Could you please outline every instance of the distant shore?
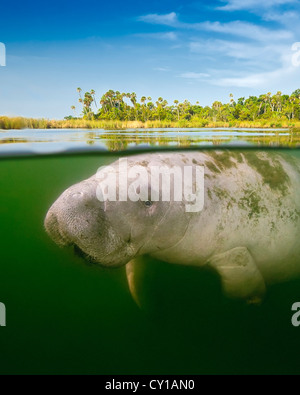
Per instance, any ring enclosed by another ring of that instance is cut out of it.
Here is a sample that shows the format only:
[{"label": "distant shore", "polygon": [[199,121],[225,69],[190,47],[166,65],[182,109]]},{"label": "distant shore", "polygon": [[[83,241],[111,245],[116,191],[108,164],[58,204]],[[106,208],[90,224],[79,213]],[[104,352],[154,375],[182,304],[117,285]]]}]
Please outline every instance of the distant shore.
[{"label": "distant shore", "polygon": [[203,119],[187,121],[189,120],[181,120],[177,122],[171,121],[166,121],[150,120],[145,122],[137,121],[92,120],[78,119],[56,120],[38,119],[18,117],[12,117],[0,116],[0,130],[19,129],[92,129],[118,130],[135,129],[166,128],[250,128],[273,129],[290,129],[300,132],[300,121],[293,121],[278,119],[273,119],[250,121],[240,121],[224,122],[218,121],[214,122]]}]

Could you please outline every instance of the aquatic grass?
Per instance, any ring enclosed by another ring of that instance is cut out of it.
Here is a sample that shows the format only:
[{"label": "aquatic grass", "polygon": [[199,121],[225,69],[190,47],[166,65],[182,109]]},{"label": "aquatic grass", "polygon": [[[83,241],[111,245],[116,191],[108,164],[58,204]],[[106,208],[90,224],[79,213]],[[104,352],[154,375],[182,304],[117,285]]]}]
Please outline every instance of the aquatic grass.
[{"label": "aquatic grass", "polygon": [[89,120],[80,118],[76,119],[55,120],[14,117],[0,116],[0,130],[17,129],[94,129],[117,130],[133,129],[172,128],[258,128],[262,129],[271,128],[288,128],[293,132],[300,133],[300,121],[291,122],[287,120],[268,120],[264,119],[253,121],[233,121],[229,122],[217,121],[213,122],[206,119],[196,118],[189,120],[182,119],[178,121],[161,120],[135,121],[107,120]]}]

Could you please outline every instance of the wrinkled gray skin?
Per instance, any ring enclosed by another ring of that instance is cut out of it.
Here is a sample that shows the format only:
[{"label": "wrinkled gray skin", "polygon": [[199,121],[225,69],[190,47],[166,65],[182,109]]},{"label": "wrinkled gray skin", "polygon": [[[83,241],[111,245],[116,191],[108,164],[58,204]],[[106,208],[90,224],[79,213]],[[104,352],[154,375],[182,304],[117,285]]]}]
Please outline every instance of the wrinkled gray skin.
[{"label": "wrinkled gray skin", "polygon": [[[139,298],[136,291],[139,257],[147,254],[163,261],[176,264],[210,267],[219,274],[225,294],[229,297],[246,300],[251,303],[259,303],[263,297],[267,284],[284,281],[300,274],[300,163],[282,154],[265,152],[251,151],[238,153],[234,151],[209,151],[201,152],[146,154],[128,157],[128,166],[141,165],[148,169],[152,165],[184,166],[205,165],[205,208],[199,213],[186,213],[185,202],[155,202],[148,208],[144,202],[100,202],[96,196],[96,190],[99,180],[96,175],[67,189],[50,208],[45,220],[46,230],[54,241],[61,246],[73,245],[94,262],[107,267],[117,267],[127,264],[126,269],[130,289],[137,302]],[[118,166],[118,161],[111,165]]]}]

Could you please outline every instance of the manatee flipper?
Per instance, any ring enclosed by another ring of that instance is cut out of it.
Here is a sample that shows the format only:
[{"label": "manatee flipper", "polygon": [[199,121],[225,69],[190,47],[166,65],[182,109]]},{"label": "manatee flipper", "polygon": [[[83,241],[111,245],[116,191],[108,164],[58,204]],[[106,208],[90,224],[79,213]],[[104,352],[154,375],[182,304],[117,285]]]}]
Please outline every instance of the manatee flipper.
[{"label": "manatee flipper", "polygon": [[[148,256],[138,256],[130,261],[126,266],[126,272],[129,289],[132,296],[137,305],[141,308],[147,310],[149,307],[149,300],[151,300],[150,306],[153,306],[154,301],[160,298],[160,294],[157,291],[157,280],[159,280],[158,275],[161,269],[161,265],[166,264],[161,261]],[[155,287],[152,286],[155,284]]]},{"label": "manatee flipper", "polygon": [[264,296],[266,288],[265,286],[265,282],[252,256],[246,247],[237,247],[224,253],[212,256],[207,263],[210,266],[217,271],[221,278],[222,286],[225,293],[228,297],[238,299],[243,299],[250,303],[260,303]]},{"label": "manatee flipper", "polygon": [[132,296],[134,300],[139,307],[141,307],[142,303],[140,297],[139,287],[140,283],[140,276],[141,278],[139,267],[139,258],[136,258],[132,260],[126,265],[126,272],[129,289]]}]

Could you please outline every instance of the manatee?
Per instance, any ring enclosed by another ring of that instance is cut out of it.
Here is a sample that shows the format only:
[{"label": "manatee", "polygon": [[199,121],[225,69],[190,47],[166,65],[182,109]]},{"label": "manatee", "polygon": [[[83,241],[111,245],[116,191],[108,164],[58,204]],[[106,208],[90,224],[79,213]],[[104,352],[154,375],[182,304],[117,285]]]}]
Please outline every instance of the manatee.
[{"label": "manatee", "polygon": [[[268,285],[289,280],[300,275],[300,160],[290,154],[278,151],[262,151],[209,150],[201,151],[149,153],[127,157],[128,168],[141,165],[149,175],[152,166],[164,166],[169,168],[204,167],[204,204],[200,211],[187,211],[187,201],[174,199],[174,179],[169,201],[152,201],[150,194],[144,199],[121,201],[103,201],[99,197],[99,178],[97,174],[67,189],[50,208],[45,219],[45,228],[52,239],[60,246],[74,246],[75,250],[91,262],[107,267],[119,267],[125,265],[130,291],[138,302],[137,286],[140,261],[143,256],[152,257],[173,264],[211,268],[219,275],[223,291],[227,297],[253,303],[261,303]],[[129,176],[120,172],[119,160],[110,165],[120,179]],[[149,178],[144,178],[142,187],[149,188]]]}]

